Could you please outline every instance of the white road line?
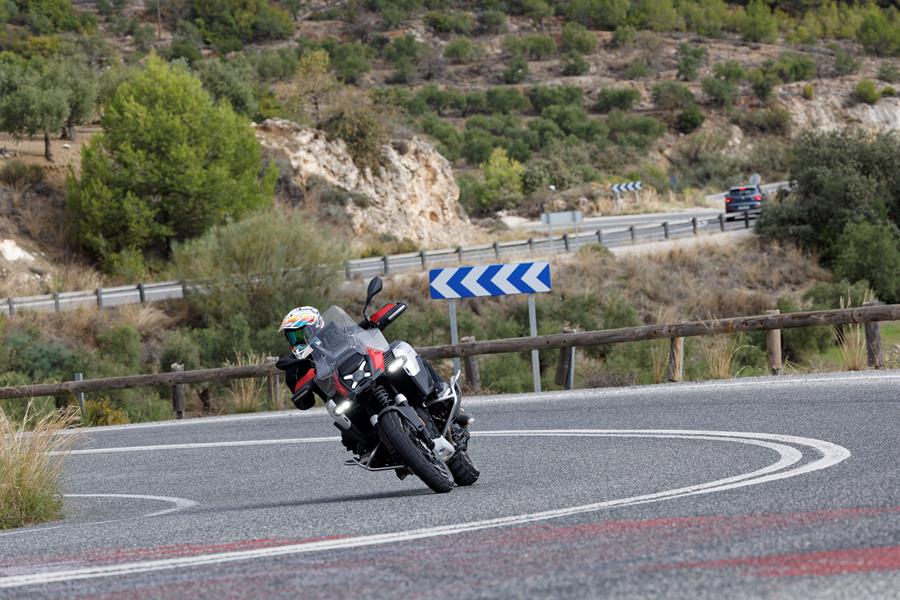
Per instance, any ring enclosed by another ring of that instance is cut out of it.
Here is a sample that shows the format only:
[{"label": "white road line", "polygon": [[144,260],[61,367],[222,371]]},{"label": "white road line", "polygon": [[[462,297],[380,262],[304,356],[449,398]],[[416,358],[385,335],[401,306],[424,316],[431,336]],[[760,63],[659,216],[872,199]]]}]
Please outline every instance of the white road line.
[{"label": "white road line", "polygon": [[[480,432],[484,436],[546,436],[670,438],[727,441],[754,445],[773,450],[779,454],[779,460],[763,468],[747,473],[699,484],[631,497],[551,510],[428,528],[247,550],[159,560],[142,561],[58,571],[40,572],[0,578],[0,589],[93,578],[119,576],[180,568],[323,551],[331,551],[439,537],[467,532],[511,526],[609,509],[729,490],[776,481],[827,468],[847,459],[852,454],[847,449],[826,441],[787,435],[743,432],[682,430],[517,430]],[[803,465],[803,453],[796,446],[815,451],[822,456]]]},{"label": "white road line", "polygon": [[328,437],[302,438],[290,438],[263,440],[252,440],[217,442],[169,444],[165,445],[151,445],[123,447],[98,448],[64,451],[54,451],[49,454],[54,455],[81,455],[149,451],[160,451],[190,449],[254,446],[282,444],[296,444],[338,441],[342,438],[338,436],[330,436]]}]

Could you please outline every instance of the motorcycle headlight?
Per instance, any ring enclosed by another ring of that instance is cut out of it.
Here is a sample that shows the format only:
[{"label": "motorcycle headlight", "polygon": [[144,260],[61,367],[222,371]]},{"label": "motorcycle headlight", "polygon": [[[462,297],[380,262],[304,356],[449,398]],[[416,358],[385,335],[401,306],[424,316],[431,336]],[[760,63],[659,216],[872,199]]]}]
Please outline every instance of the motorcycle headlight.
[{"label": "motorcycle headlight", "polygon": [[347,412],[354,404],[349,400],[345,400],[336,407],[335,412],[337,415],[341,415]]},{"label": "motorcycle headlight", "polygon": [[405,364],[407,360],[405,356],[399,356],[394,359],[388,366],[386,370],[390,374],[398,372]]}]

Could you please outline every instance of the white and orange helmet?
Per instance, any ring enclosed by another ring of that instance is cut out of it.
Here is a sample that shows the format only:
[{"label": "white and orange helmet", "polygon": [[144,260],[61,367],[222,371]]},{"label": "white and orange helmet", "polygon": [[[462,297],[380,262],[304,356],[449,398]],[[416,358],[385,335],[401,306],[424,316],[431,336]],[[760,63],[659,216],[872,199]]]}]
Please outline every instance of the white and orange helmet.
[{"label": "white and orange helmet", "polygon": [[306,306],[292,309],[283,319],[279,331],[284,331],[287,340],[295,357],[300,358],[302,353],[324,324],[323,320],[318,310],[314,307]]}]

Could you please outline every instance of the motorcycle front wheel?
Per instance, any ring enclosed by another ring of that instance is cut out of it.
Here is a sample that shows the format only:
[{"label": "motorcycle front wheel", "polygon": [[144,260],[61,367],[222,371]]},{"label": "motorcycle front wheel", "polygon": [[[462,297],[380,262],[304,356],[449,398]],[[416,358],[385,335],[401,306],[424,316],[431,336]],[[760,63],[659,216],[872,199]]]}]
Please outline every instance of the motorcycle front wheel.
[{"label": "motorcycle front wheel", "polygon": [[436,450],[427,447],[413,427],[395,411],[388,411],[381,416],[378,422],[379,431],[381,438],[393,451],[396,457],[400,460],[431,489],[438,493],[445,493],[451,491],[454,486],[454,480],[446,464]]}]

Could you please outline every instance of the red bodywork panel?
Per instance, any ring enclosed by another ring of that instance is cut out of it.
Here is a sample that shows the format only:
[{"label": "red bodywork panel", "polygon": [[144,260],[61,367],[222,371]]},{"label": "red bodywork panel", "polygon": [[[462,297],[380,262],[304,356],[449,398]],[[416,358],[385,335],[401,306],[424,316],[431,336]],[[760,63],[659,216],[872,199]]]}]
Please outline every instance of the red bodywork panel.
[{"label": "red bodywork panel", "polygon": [[384,316],[397,305],[393,303],[385,306],[369,317],[369,321],[374,324],[375,324]]},{"label": "red bodywork panel", "polygon": [[373,368],[377,370],[384,370],[384,356],[383,352],[367,348],[368,353],[372,360]]},{"label": "red bodywork panel", "polygon": [[315,369],[310,368],[307,372],[302,378],[300,378],[295,386],[293,391],[296,392],[309,382],[314,379],[315,375]]}]

